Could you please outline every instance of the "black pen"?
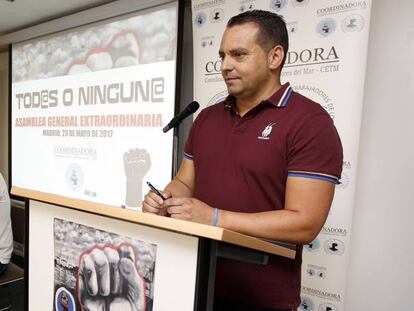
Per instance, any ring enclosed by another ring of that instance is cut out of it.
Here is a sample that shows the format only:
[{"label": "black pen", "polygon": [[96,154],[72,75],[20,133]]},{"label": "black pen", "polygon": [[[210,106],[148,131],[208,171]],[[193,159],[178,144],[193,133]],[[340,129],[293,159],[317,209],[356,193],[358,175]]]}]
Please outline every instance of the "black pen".
[{"label": "black pen", "polygon": [[150,187],[151,191],[158,195],[160,197],[164,200],[166,200],[166,198],[164,198],[164,197],[160,192],[160,191],[155,188],[151,183],[147,181],[148,182],[146,182],[149,187]]}]

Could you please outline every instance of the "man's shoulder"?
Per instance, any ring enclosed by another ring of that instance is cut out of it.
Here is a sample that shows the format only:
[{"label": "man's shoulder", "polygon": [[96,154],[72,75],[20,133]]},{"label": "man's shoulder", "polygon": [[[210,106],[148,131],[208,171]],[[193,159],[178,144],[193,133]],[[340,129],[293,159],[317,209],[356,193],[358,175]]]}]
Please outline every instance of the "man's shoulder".
[{"label": "man's shoulder", "polygon": [[318,103],[307,97],[302,95],[302,94],[295,92],[293,92],[292,96],[289,103],[289,108],[291,108],[294,112],[313,115],[314,114],[321,114],[329,116],[325,109]]},{"label": "man's shoulder", "polygon": [[288,105],[282,109],[286,109],[284,114],[285,118],[286,125],[293,134],[296,131],[301,131],[306,128],[311,124],[315,126],[325,127],[327,125],[333,125],[333,121],[331,117],[325,109],[318,103],[309,98],[302,95],[300,93],[294,92],[289,100]]}]

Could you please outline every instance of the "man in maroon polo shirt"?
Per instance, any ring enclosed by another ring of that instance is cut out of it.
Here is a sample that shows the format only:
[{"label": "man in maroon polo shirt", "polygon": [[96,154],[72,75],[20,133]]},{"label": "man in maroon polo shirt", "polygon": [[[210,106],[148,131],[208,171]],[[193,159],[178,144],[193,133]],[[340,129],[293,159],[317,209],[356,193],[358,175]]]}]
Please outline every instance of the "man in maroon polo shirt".
[{"label": "man in maroon polo shirt", "polygon": [[262,266],[223,259],[218,259],[217,268],[214,310],[294,310],[300,305],[300,269],[303,244],[309,243],[317,236],[327,217],[333,198],[335,186],[340,177],[342,166],[342,149],[339,137],[331,119],[321,106],[293,91],[289,83],[281,85],[280,74],[288,48],[288,37],[285,23],[282,18],[271,12],[256,10],[243,13],[230,19],[222,38],[219,54],[222,60],[221,70],[227,86],[229,94],[225,101],[204,109],[193,123],[185,149],[185,156],[179,171],[163,192],[165,202],[153,192],[147,194],[143,203],[143,211],[221,227],[257,237],[289,242],[297,244],[297,254],[294,260],[271,255],[268,265]]}]

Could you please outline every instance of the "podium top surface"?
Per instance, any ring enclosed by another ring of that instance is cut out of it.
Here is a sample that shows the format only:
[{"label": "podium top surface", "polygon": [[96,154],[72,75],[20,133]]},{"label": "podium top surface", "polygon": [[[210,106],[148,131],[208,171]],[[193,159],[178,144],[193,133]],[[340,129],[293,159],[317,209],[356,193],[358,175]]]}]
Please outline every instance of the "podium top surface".
[{"label": "podium top surface", "polygon": [[35,200],[54,204],[86,212],[144,225],[176,232],[183,234],[198,236],[241,246],[272,254],[294,259],[296,252],[293,244],[273,242],[267,241],[222,228],[181,220],[141,212],[136,210],[106,205],[78,199],[74,199],[52,194],[31,190],[21,188],[13,187],[11,193],[15,195]]}]

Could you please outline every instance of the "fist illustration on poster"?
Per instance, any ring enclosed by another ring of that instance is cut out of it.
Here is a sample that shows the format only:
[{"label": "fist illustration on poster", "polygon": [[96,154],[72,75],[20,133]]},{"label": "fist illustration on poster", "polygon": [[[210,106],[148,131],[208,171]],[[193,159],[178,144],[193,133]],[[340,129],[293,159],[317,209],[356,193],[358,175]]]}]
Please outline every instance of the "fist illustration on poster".
[{"label": "fist illustration on poster", "polygon": [[123,157],[124,165],[124,169],[126,177],[126,206],[137,206],[142,200],[142,185],[143,179],[145,175],[149,170],[151,166],[151,162],[150,155],[145,149],[141,149],[135,148],[136,149],[131,149],[127,152],[125,152]]},{"label": "fist illustration on poster", "polygon": [[77,294],[82,311],[115,311],[119,310],[126,311],[146,311],[145,282],[138,272],[135,263],[135,255],[132,246],[128,244],[122,244],[119,246],[106,246],[103,248],[94,248],[88,252],[82,254],[80,258],[77,287]]}]

